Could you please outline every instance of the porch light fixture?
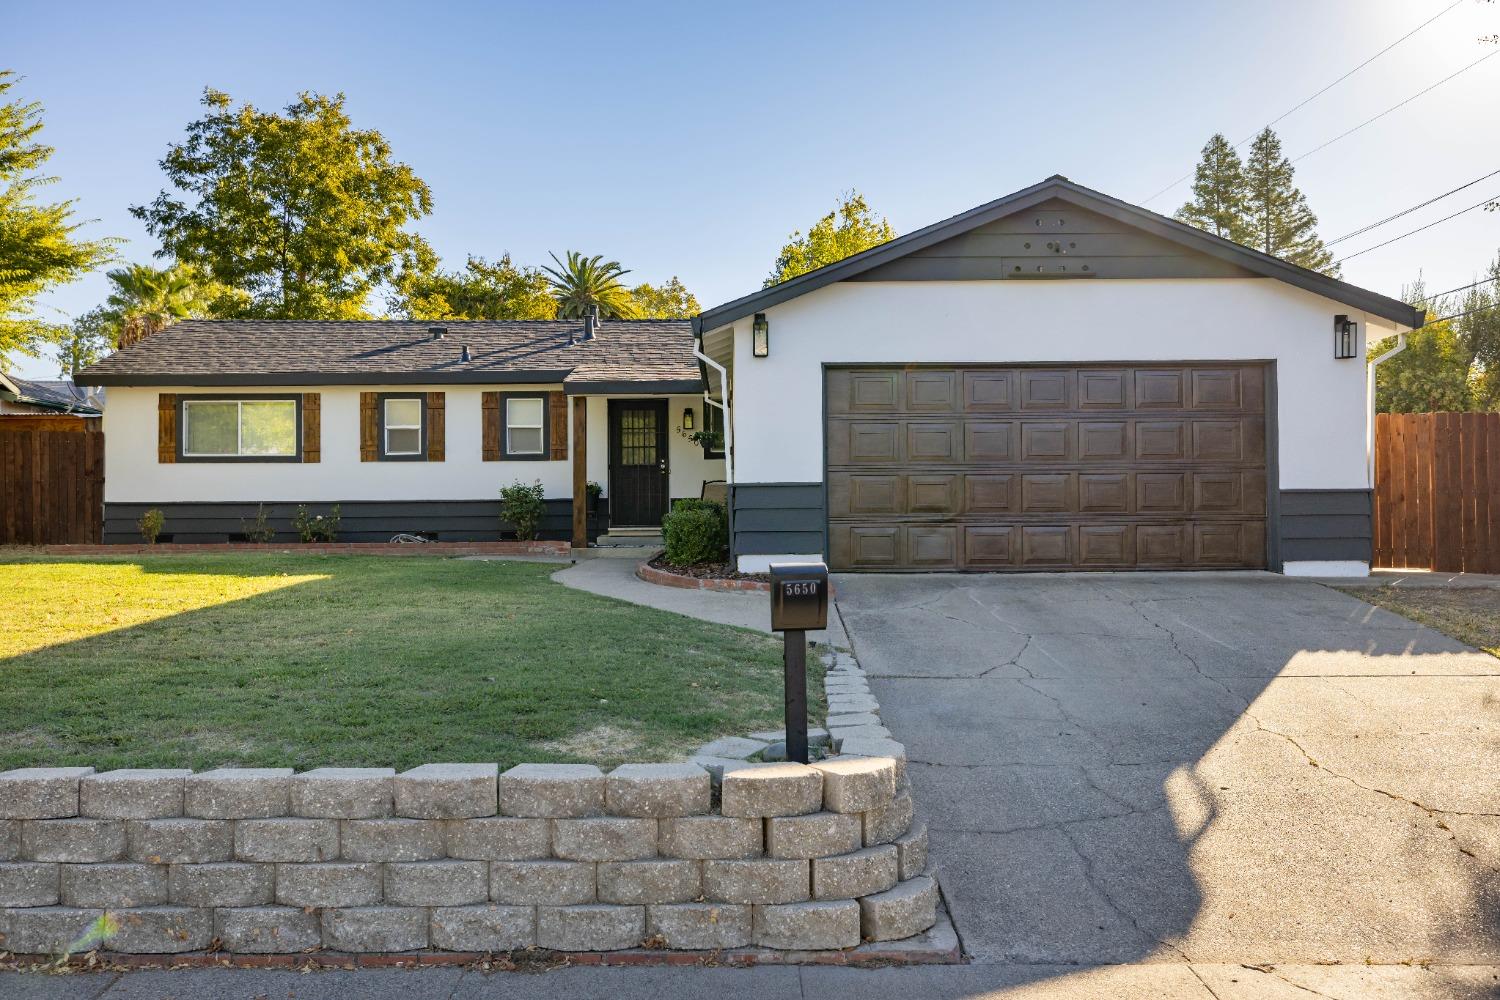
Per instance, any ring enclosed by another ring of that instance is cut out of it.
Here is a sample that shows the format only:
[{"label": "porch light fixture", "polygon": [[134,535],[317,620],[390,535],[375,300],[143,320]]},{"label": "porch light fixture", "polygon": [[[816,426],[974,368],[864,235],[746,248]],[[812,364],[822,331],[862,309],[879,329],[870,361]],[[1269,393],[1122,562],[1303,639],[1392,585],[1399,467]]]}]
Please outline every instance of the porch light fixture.
[{"label": "porch light fixture", "polygon": [[695,429],[695,408],[688,407],[683,410],[682,423],[683,429],[690,431]]},{"label": "porch light fixture", "polygon": [[761,358],[767,357],[769,353],[769,323],[764,313],[755,313],[752,328],[752,353],[754,357]]},{"label": "porch light fixture", "polygon": [[1346,315],[1340,314],[1334,317],[1334,358],[1339,359],[1351,359],[1357,356],[1357,341],[1356,332],[1357,324]]}]

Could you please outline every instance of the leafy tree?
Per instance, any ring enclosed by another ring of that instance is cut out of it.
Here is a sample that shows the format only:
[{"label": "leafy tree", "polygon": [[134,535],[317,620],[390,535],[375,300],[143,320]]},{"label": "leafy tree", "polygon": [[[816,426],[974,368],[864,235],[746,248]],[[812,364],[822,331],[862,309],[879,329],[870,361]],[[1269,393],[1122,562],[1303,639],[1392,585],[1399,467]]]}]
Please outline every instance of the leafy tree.
[{"label": "leafy tree", "polygon": [[[0,368],[11,351],[35,357],[55,330],[36,315],[36,298],[52,287],[69,282],[111,259],[114,240],[85,240],[76,235],[84,223],[74,220],[74,200],[46,203],[35,200],[37,189],[57,179],[37,173],[53,154],[54,148],[36,141],[43,126],[40,102],[0,101]],[[14,71],[0,70],[0,98],[15,86]]]},{"label": "leafy tree", "polygon": [[1246,182],[1244,167],[1237,152],[1222,133],[1215,133],[1204,147],[1196,170],[1191,199],[1177,211],[1175,218],[1215,235],[1243,244],[1250,242],[1247,223]]},{"label": "leafy tree", "polygon": [[58,362],[60,377],[73,377],[82,369],[107,355],[117,346],[118,320],[105,306],[98,306],[79,316],[65,326],[57,328],[49,338],[54,346],[53,358]]},{"label": "leafy tree", "polygon": [[1283,155],[1280,140],[1270,128],[1265,128],[1254,140],[1244,167],[1247,245],[1297,265],[1337,277],[1341,270],[1317,233],[1317,218],[1308,206],[1304,194],[1293,184],[1294,170],[1289,160]]},{"label": "leafy tree", "polygon": [[556,269],[542,265],[558,305],[558,316],[565,318],[581,318],[597,307],[601,316],[620,318],[636,318],[638,309],[631,293],[618,279],[629,272],[616,261],[605,261],[601,254],[586,258],[578,251],[568,251],[566,264],[551,253]]},{"label": "leafy tree", "polygon": [[225,315],[285,319],[363,318],[371,292],[401,272],[431,270],[436,258],[424,240],[404,227],[433,210],[430,189],[407,165],[392,161],[390,146],[378,131],[355,129],[345,111],[345,97],[304,93],[281,113],[264,112],[247,103],[234,108],[229,94],[207,88],[202,99],[205,115],[188,125],[186,141],[172,146],[160,165],[175,191],[162,190],[153,202],[130,209],[164,245],[158,255],[201,267],[209,278],[249,294],[242,304],[224,303]]},{"label": "leafy tree", "polygon": [[236,311],[235,305],[248,303],[248,296],[204,278],[194,265],[178,264],[162,269],[143,264],[130,264],[125,267],[109,271],[108,276],[114,287],[105,304],[106,315],[116,324],[118,346],[125,347],[140,341],[177,321]]},{"label": "leafy tree", "polygon": [[1470,369],[1475,398],[1475,408],[1500,411],[1500,254],[1488,266],[1483,279],[1489,282],[1467,290],[1452,312],[1459,314],[1452,323],[1463,344]]},{"label": "leafy tree", "polygon": [[537,268],[515,266],[507,253],[492,264],[481,257],[469,256],[463,271],[447,272],[433,270],[420,274],[403,275],[390,302],[391,310],[416,320],[546,320],[556,318],[558,307],[546,275]]},{"label": "leafy tree", "polygon": [[665,319],[685,319],[697,315],[702,307],[696,298],[681,282],[678,276],[674,276],[661,286],[653,286],[648,283],[643,283],[631,289],[630,294],[635,304],[637,315],[642,318]]},{"label": "leafy tree", "polygon": [[804,235],[800,230],[793,232],[779,254],[772,271],[763,284],[767,287],[785,281],[894,239],[894,230],[884,217],[877,218],[862,195],[854,191],[842,194],[836,208],[820,219]]},{"label": "leafy tree", "polygon": [[[1427,326],[1408,335],[1408,345],[1405,351],[1377,368],[1377,410],[1394,413],[1469,410],[1473,399],[1469,368],[1465,363],[1465,350],[1450,321]],[[1393,337],[1384,339],[1371,347],[1371,355],[1382,353],[1396,344]]]}]

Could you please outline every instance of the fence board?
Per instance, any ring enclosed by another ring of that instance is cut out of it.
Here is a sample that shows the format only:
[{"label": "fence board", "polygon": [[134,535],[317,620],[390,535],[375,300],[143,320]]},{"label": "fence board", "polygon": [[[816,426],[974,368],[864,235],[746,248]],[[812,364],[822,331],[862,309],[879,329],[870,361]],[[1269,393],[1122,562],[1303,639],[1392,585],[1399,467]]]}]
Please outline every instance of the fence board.
[{"label": "fence board", "polygon": [[0,426],[0,513],[0,544],[97,544],[102,538],[103,457],[103,434],[32,430],[13,430]]},{"label": "fence board", "polygon": [[1500,414],[1378,414],[1375,439],[1374,562],[1376,566],[1426,568],[1442,572],[1500,573]]}]

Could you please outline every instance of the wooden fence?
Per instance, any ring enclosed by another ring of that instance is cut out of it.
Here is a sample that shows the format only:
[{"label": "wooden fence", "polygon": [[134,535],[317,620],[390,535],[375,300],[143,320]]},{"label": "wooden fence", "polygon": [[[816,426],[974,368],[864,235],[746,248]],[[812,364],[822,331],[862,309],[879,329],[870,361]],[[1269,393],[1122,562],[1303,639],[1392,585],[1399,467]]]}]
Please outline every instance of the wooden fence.
[{"label": "wooden fence", "polygon": [[1374,498],[1374,565],[1383,567],[1424,568],[1445,572],[1500,573],[1500,413],[1422,413],[1377,415],[1375,447],[1376,483]]},{"label": "wooden fence", "polygon": [[0,420],[0,544],[77,544],[101,542],[103,516],[104,436],[101,432],[22,430],[6,429]]}]

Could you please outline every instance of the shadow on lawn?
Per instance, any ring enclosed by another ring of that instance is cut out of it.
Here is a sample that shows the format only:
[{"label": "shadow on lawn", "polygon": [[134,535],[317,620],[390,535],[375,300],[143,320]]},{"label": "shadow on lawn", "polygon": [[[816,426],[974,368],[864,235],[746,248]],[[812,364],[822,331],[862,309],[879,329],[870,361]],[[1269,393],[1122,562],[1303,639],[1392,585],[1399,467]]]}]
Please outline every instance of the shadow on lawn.
[{"label": "shadow on lawn", "polygon": [[[536,761],[670,759],[715,736],[763,727],[780,716],[779,662],[768,638],[586,594],[550,582],[550,565],[417,558],[330,557],[270,554],[250,557],[155,557],[118,561],[9,563],[8,573],[87,567],[86,573],[55,572],[56,586],[86,587],[76,613],[95,615],[104,631],[0,659],[0,766],[90,764],[97,767],[244,764],[296,766],[376,764],[402,767],[433,760]],[[109,602],[146,603],[179,594],[195,607],[110,629]],[[285,573],[295,580],[288,586],[221,600],[216,575],[264,582]]]}]

